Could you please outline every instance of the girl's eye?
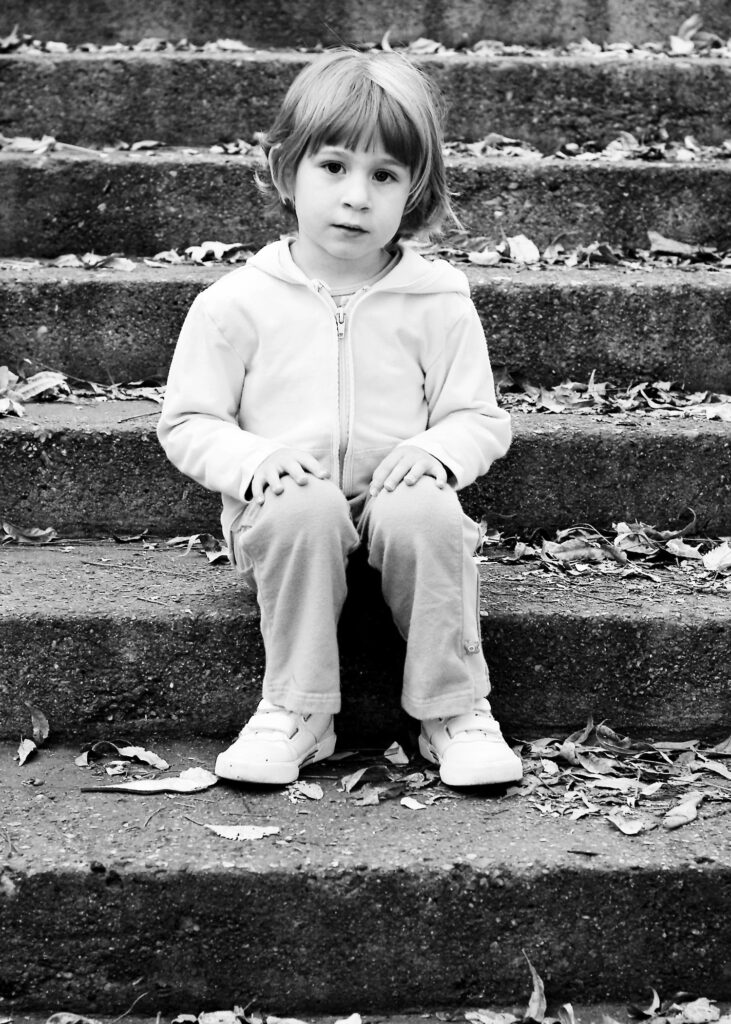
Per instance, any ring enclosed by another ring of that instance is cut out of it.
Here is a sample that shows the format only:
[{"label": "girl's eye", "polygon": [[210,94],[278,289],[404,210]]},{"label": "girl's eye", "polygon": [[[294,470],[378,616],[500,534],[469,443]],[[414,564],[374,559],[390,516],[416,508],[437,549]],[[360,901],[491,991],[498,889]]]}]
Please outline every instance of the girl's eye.
[{"label": "girl's eye", "polygon": [[384,182],[392,180],[395,180],[395,176],[391,172],[384,170],[376,171],[374,176],[377,182]]},{"label": "girl's eye", "polygon": [[325,170],[329,173],[334,174],[338,174],[342,169],[342,164],[335,161],[327,161],[322,165]]}]

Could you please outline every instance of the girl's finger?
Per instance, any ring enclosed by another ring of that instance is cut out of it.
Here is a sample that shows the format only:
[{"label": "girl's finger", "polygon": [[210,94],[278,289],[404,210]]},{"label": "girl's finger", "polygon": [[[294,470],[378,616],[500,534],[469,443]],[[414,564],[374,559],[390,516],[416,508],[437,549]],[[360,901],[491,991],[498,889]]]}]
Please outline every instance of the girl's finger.
[{"label": "girl's finger", "polygon": [[313,456],[306,454],[301,457],[300,462],[302,467],[311,474],[321,479],[327,478],[330,474],[324,466],[320,463],[318,459]]},{"label": "girl's finger", "polygon": [[411,468],[407,461],[402,460],[391,470],[384,482],[384,489],[391,491],[402,481]]}]

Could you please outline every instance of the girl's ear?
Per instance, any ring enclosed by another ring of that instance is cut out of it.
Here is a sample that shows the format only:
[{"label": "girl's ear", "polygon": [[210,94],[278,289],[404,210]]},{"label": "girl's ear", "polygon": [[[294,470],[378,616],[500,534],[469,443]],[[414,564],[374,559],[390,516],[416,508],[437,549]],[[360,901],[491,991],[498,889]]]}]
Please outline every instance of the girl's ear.
[{"label": "girl's ear", "polygon": [[270,150],[267,158],[272,181],[279,195],[282,204],[288,209],[294,209],[293,190],[287,180],[287,176],[282,173],[282,169],[280,163],[280,156],[281,144],[275,144]]}]

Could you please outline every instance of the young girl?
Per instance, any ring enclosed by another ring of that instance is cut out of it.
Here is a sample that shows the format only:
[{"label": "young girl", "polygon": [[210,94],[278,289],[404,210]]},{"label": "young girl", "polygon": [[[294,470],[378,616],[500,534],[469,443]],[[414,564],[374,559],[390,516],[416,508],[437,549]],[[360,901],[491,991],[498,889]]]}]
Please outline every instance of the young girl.
[{"label": "young girl", "polygon": [[421,723],[420,750],[451,786],[497,783],[520,779],[521,763],[505,742],[485,700],[490,685],[480,639],[478,574],[473,558],[479,528],[462,513],[456,492],[484,473],[510,446],[510,417],[497,407],[485,339],[464,275],[443,261],[427,261],[400,240],[436,229],[444,218],[453,216],[446,187],[438,100],[426,78],[407,60],[391,52],[366,54],[344,49],[329,52],[299,73],[263,146],[277,200],[296,217],[297,235],[272,243],[199,295],[190,309],[174,355],[158,433],[167,455],[182,472],[223,496],[222,524],[233,562],[257,593],[266,659],[262,701],[236,741],[217,758],[216,773],[232,780],[282,784],[296,780],[301,766],[326,758],[335,750],[333,715],[341,709],[336,627],[344,600],[347,556],[360,544],[367,545],[369,563],[381,572],[383,595],[407,644],[401,705]]}]

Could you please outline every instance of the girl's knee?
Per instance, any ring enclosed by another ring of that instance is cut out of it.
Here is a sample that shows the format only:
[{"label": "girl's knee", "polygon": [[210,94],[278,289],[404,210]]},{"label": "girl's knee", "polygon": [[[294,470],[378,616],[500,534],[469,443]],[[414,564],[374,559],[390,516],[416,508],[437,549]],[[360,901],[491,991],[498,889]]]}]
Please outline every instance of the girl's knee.
[{"label": "girl's knee", "polygon": [[270,488],[266,490],[261,516],[276,524],[276,529],[290,529],[298,531],[315,529],[326,530],[345,522],[349,517],[348,503],[343,494],[335,484],[328,480],[324,480],[308,475],[306,484],[299,485],[290,477],[282,477],[283,493],[275,494]]},{"label": "girl's knee", "polygon": [[382,491],[373,501],[372,516],[372,527],[391,536],[402,536],[406,538],[415,534],[439,535],[454,528],[460,522],[461,510],[456,493],[450,488],[439,488],[432,477],[423,477],[411,486],[401,482],[392,492]]}]

